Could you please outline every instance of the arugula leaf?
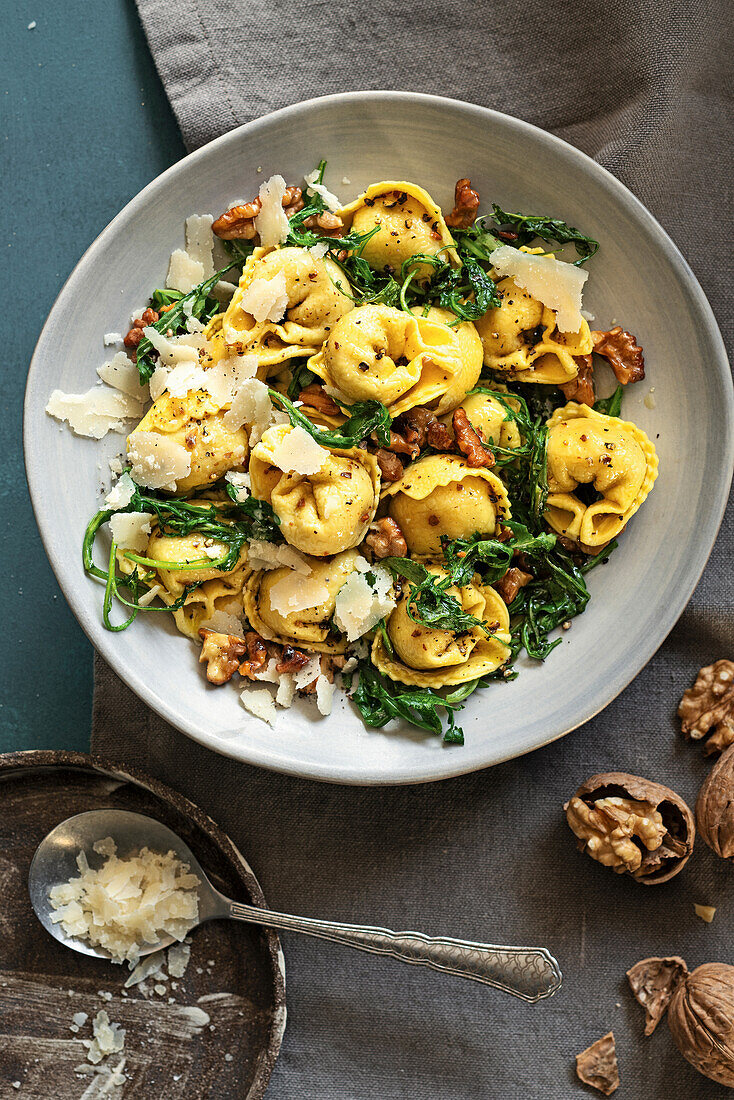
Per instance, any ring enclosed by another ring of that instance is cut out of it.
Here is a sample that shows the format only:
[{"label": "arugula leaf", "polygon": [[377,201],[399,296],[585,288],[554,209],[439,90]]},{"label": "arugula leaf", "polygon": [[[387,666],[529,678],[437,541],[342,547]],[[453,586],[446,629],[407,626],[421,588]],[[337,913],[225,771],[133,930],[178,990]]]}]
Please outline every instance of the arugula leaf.
[{"label": "arugula leaf", "polygon": [[299,411],[287,397],[270,387],[268,391],[271,398],[279,403],[287,414],[293,426],[300,426],[306,431],[321,445],[329,448],[344,449],[351,449],[374,431],[380,443],[385,447],[390,441],[390,431],[391,419],[387,408],[376,400],[357,402],[352,405],[343,407],[349,410],[350,416],[340,428],[332,430],[321,430]]},{"label": "arugula leaf", "polygon": [[[191,315],[199,319],[210,319],[212,314],[222,308],[216,299],[210,299],[210,293],[225,274],[240,261],[234,260],[227,267],[223,268],[189,292],[179,297],[168,311],[164,313],[152,327],[161,334],[171,331],[175,334],[186,331],[187,316],[184,312],[184,303],[191,303]],[[156,368],[156,361],[152,358],[153,346],[148,338],[144,337],[138,345],[136,365],[140,376],[141,385],[148,381]],[[168,294],[164,291],[156,291],[157,294]]]},{"label": "arugula leaf", "polygon": [[544,532],[534,535],[522,524],[507,520],[504,525],[512,529],[513,537],[503,542],[477,534],[471,539],[442,540],[443,554],[447,569],[455,585],[461,587],[470,582],[474,573],[481,568],[484,583],[491,584],[500,579],[511,565],[514,554],[522,552],[532,556],[545,555],[556,544],[556,535]]},{"label": "arugula leaf", "polygon": [[[454,711],[462,709],[464,700],[477,685],[477,681],[472,681],[470,685],[462,685],[453,692],[443,696],[432,689],[409,687],[394,682],[382,676],[366,658],[359,665],[359,685],[350,697],[367,725],[379,729],[392,719],[404,719],[420,728],[439,735],[443,734],[443,739],[445,743],[464,744],[464,733],[455,721]],[[445,732],[439,710],[445,710],[447,724]]]},{"label": "arugula leaf", "polygon": [[613,417],[619,417],[621,412],[622,399],[624,390],[622,385],[618,384],[613,394],[606,398],[597,399],[593,406],[594,410]]},{"label": "arugula leaf", "polygon": [[535,238],[560,244],[573,243],[579,258],[574,264],[580,266],[595,254],[599,247],[599,243],[563,221],[546,216],[538,216],[505,211],[496,204],[493,204],[493,216],[498,225],[511,227],[517,234],[517,241],[507,242],[516,247],[527,245]]},{"label": "arugula leaf", "polygon": [[318,379],[318,376],[309,370],[306,364],[306,359],[296,361],[295,365],[291,367],[291,379],[287,388],[287,395],[293,401],[297,400],[302,390]]},{"label": "arugula leaf", "polygon": [[423,564],[405,557],[387,557],[381,561],[394,575],[408,580],[411,586],[407,608],[408,617],[414,622],[435,629],[449,630],[457,634],[479,628],[490,637],[494,632],[491,627],[480,619],[464,610],[456,598],[446,590],[454,584],[451,574],[442,578],[430,572]]},{"label": "arugula leaf", "polygon": [[[464,257],[461,267],[455,267],[439,253],[437,254],[417,254],[406,259],[401,266],[400,306],[407,312],[417,305],[426,307],[435,304],[454,313],[458,321],[475,321],[490,308],[501,305],[501,301],[497,295],[495,283],[474,257]],[[422,276],[421,271],[426,265],[434,269],[428,281]]]}]

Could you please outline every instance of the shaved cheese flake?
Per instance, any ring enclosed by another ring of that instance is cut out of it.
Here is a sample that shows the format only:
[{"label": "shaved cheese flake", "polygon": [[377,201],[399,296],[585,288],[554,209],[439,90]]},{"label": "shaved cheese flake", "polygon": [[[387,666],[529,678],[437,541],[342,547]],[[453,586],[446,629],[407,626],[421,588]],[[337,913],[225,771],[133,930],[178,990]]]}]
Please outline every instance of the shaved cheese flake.
[{"label": "shaved cheese flake", "polygon": [[222,359],[204,371],[204,388],[218,402],[222,405],[231,403],[235,394],[244,381],[255,376],[258,365],[257,357],[253,355],[233,355]]},{"label": "shaved cheese flake", "polygon": [[333,212],[337,212],[342,208],[343,204],[339,198],[330,191],[321,183],[317,182],[319,175],[319,169],[315,169],[303,178],[309,190],[320,196],[329,210]]},{"label": "shaved cheese flake", "polygon": [[176,943],[169,948],[167,959],[169,976],[173,978],[179,978],[183,977],[190,961],[191,949],[190,945],[186,943]]},{"label": "shaved cheese flake", "polygon": [[123,335],[118,332],[109,332],[104,334],[103,341],[105,346],[111,346],[117,343],[121,343],[123,340]]},{"label": "shaved cheese flake", "polygon": [[240,698],[243,705],[249,713],[272,726],[276,720],[277,714],[272,694],[267,688],[257,689],[248,688],[240,694]]},{"label": "shaved cheese flake", "polygon": [[331,713],[335,688],[335,684],[329,681],[326,676],[320,675],[316,682],[316,700],[318,709],[321,714],[326,716]]},{"label": "shaved cheese flake", "polygon": [[204,342],[202,337],[198,334],[183,334],[170,338],[160,333],[152,326],[147,326],[142,331],[159,354],[162,364],[172,367],[184,362],[198,362],[200,350]]},{"label": "shaved cheese flake", "polygon": [[142,551],[146,549],[151,531],[151,514],[143,512],[115,513],[110,519],[109,524],[113,539],[121,549]]},{"label": "shaved cheese flake", "polygon": [[290,708],[295,694],[295,683],[292,675],[287,673],[281,674],[275,699],[277,705],[284,708]]},{"label": "shaved cheese flake", "polygon": [[337,595],[335,603],[334,622],[346,635],[349,641],[354,641],[374,628],[381,619],[390,614],[397,604],[392,593],[392,578],[388,570],[381,566],[375,566],[371,568],[375,578],[374,586],[369,584],[365,572],[357,570],[349,576]]},{"label": "shaved cheese flake", "polygon": [[511,277],[515,283],[556,313],[557,325],[560,331],[574,333],[579,331],[583,319],[581,313],[582,291],[588,277],[588,272],[551,256],[537,255],[522,252],[510,246],[502,246],[492,252],[492,266],[501,275]]},{"label": "shaved cheese flake", "polygon": [[87,1059],[93,1064],[98,1064],[105,1057],[111,1054],[120,1052],[124,1048],[124,1044],[126,1032],[117,1023],[110,1023],[109,1017],[106,1011],[100,1010],[93,1022],[93,1039],[89,1040],[85,1039],[81,1042],[87,1049]]},{"label": "shaved cheese flake", "polygon": [[288,304],[288,293],[284,272],[279,272],[270,279],[254,278],[242,295],[240,304],[242,309],[254,317],[257,322],[270,321],[280,321],[283,317]]},{"label": "shaved cheese flake", "polygon": [[250,446],[259,441],[270,422],[272,407],[267,386],[256,378],[251,378],[244,381],[233,397],[230,408],[223,416],[224,425],[230,431],[235,431],[244,424],[250,425]]},{"label": "shaved cheese flake", "polygon": [[329,246],[325,241],[320,241],[306,249],[315,259],[323,259],[329,251]]},{"label": "shaved cheese flake", "polygon": [[165,392],[167,385],[167,381],[171,368],[163,366],[157,366],[149,380],[149,390],[151,399],[155,401]]},{"label": "shaved cheese flake", "polygon": [[129,474],[126,472],[120,476],[120,478],[112,488],[106,497],[105,502],[110,509],[119,510],[126,508],[129,504],[135,492],[136,487]]},{"label": "shaved cheese flake", "polygon": [[235,490],[235,499],[237,504],[243,504],[251,494],[251,485],[250,474],[232,470],[225,472],[225,480],[232,484]]},{"label": "shaved cheese flake", "polygon": [[279,568],[285,566],[306,577],[312,571],[311,567],[303,554],[296,549],[286,544],[276,544],[261,540],[251,540],[248,545],[248,563],[254,570],[267,570]]},{"label": "shaved cheese flake", "polygon": [[255,228],[260,238],[261,246],[266,248],[276,246],[285,242],[289,232],[289,222],[282,205],[282,201],[285,194],[286,186],[284,178],[279,175],[275,175],[261,185],[259,192],[261,208],[255,219]]},{"label": "shaved cheese flake", "polygon": [[295,687],[300,690],[309,687],[321,674],[321,659],[319,655],[313,655],[306,665],[293,674]]},{"label": "shaved cheese flake", "polygon": [[164,594],[166,590],[161,584],[154,584],[147,592],[138,597],[138,605],[145,607],[153,603],[154,600]]},{"label": "shaved cheese flake", "polygon": [[205,280],[204,263],[194,259],[185,250],[177,249],[170,256],[168,271],[166,278],[166,287],[180,291],[184,293],[188,293]]},{"label": "shaved cheese flake", "polygon": [[214,273],[213,255],[214,239],[212,229],[213,215],[192,215],[186,219],[185,228],[186,250],[191,259],[202,265],[204,279],[210,278]]},{"label": "shaved cheese flake", "polygon": [[190,392],[206,388],[206,372],[195,362],[184,362],[170,370],[166,378],[166,388],[172,397],[184,397]]},{"label": "shaved cheese flake", "polygon": [[75,434],[101,440],[109,431],[122,432],[126,430],[125,421],[139,418],[142,414],[142,407],[140,403],[128,395],[105,387],[96,386],[82,394],[68,394],[58,390],[53,390],[46,408],[46,413],[58,420],[67,422]]},{"label": "shaved cheese flake", "polygon": [[149,393],[147,384],[141,384],[140,374],[125,352],[118,352],[111,361],[97,368],[97,373],[102,380],[114,388],[135,398],[142,403],[148,399]]},{"label": "shaved cheese flake", "polygon": [[286,616],[299,611],[318,607],[327,601],[329,594],[325,584],[295,571],[291,571],[273,585],[269,592],[270,605],[275,612]]},{"label": "shaved cheese flake", "polygon": [[329,451],[317,443],[315,439],[299,425],[291,428],[289,432],[284,433],[282,438],[274,443],[271,449],[269,457],[271,462],[284,472],[293,472],[304,475],[316,473],[321,469],[329,455]]},{"label": "shaved cheese flake", "polygon": [[235,615],[221,610],[215,610],[209,619],[201,623],[201,627],[211,630],[217,633],[221,633],[244,639],[244,629],[241,619]]},{"label": "shaved cheese flake", "polygon": [[187,476],[191,470],[191,455],[184,447],[168,437],[154,432],[136,431],[128,437],[128,456],[132,466],[132,476],[136,484],[151,488],[175,490],[177,481]]}]

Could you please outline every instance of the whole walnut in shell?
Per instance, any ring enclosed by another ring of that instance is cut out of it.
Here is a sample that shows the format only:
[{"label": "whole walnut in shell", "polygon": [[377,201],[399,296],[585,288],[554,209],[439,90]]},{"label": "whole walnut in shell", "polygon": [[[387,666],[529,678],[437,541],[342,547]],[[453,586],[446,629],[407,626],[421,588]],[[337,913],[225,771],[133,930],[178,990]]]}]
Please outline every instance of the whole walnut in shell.
[{"label": "whole walnut in shell", "polygon": [[692,812],[685,802],[671,789],[641,777],[623,773],[612,772],[594,775],[578,788],[575,794],[564,807],[568,824],[578,839],[578,847],[596,860],[620,873],[626,873],[647,886],[669,880],[680,871],[691,855],[695,837],[695,826]]},{"label": "whole walnut in shell", "polygon": [[690,1064],[702,1074],[723,1085],[734,1088],[734,966],[721,963],[709,963],[698,967],[679,984],[672,996],[668,1010],[668,1022],[673,1039],[679,1051]]},{"label": "whole walnut in shell", "polygon": [[695,807],[698,827],[701,835],[707,845],[719,856],[725,859],[734,859],[734,745],[725,751],[714,765],[700,790]]}]

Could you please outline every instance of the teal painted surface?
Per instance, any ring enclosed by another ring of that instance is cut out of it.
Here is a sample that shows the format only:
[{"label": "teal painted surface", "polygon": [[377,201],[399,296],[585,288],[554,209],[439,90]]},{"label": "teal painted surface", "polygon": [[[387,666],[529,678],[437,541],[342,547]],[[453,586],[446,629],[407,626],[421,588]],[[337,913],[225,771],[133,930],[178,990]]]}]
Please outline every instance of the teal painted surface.
[{"label": "teal painted surface", "polygon": [[0,1],[5,62],[0,70],[0,120],[2,171],[0,218],[5,296],[0,322],[0,365],[3,400],[3,475],[0,480],[1,540],[4,616],[0,685],[0,752],[35,747],[88,749],[92,698],[92,649],[64,600],[43,552],[26,489],[21,442],[22,399],[27,367],[40,329],[64,280],[90,243],[132,195],[186,152],[157,75],[131,0]]}]

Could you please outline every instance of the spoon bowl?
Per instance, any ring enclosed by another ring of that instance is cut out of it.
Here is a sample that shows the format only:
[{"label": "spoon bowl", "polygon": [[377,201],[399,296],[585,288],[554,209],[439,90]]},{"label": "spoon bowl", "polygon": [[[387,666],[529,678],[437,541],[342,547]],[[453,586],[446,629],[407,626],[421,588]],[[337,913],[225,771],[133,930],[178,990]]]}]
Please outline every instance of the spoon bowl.
[{"label": "spoon bowl", "polygon": [[[270,927],[296,931],[374,954],[490,985],[532,1004],[553,994],[560,988],[562,978],[558,963],[546,948],[496,945],[445,937],[429,937],[417,931],[396,931],[378,926],[363,926],[280,913],[233,901],[217,891],[186,844],[172,831],[154,819],[128,811],[105,809],[78,814],[57,825],[40,844],[30,866],[29,887],[32,906],[45,929],[62,944],[84,954],[110,959],[109,953],[80,939],[67,937],[60,924],[52,921],[53,910],[49,896],[51,888],[78,875],[77,856],[82,851],[92,867],[104,857],[94,851],[94,844],[109,836],[116,844],[119,859],[138,853],[144,846],[161,853],[171,851],[198,876],[199,924],[215,919],[233,919]],[[169,946],[175,939],[166,935],[157,942],[143,946],[141,957]]]}]

